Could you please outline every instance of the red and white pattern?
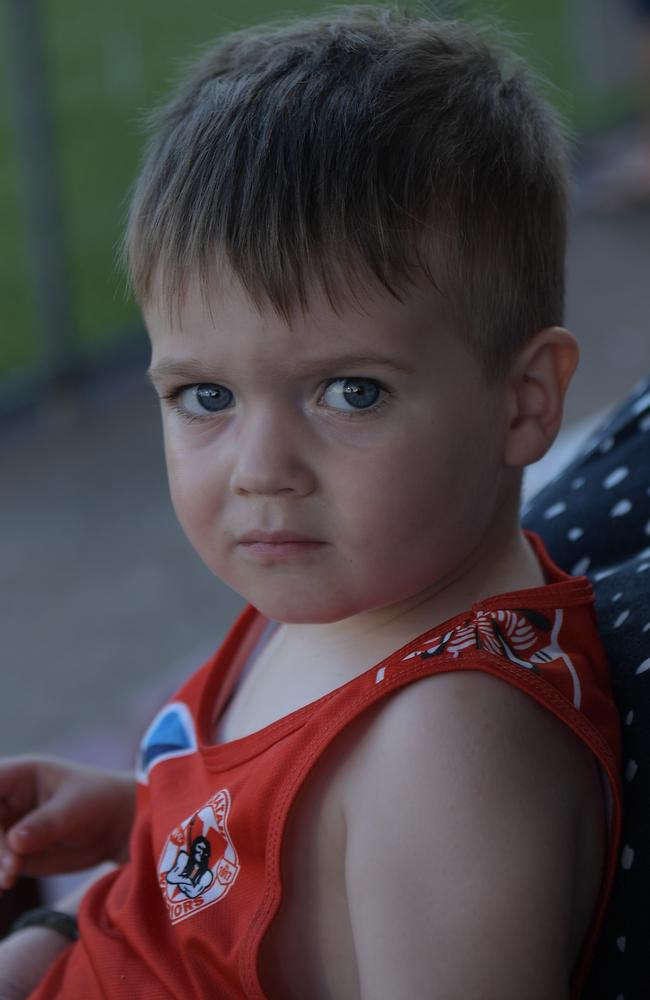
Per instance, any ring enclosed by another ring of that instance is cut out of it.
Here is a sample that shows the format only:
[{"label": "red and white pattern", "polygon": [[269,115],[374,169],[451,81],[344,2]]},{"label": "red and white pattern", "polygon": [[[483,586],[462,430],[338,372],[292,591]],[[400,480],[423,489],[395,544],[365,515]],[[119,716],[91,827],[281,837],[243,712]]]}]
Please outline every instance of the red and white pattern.
[{"label": "red and white pattern", "polygon": [[581,697],[580,682],[572,661],[557,642],[564,614],[560,609],[553,611],[549,618],[538,610],[526,609],[507,609],[488,611],[477,609],[472,616],[448,631],[436,634],[423,645],[407,654],[403,661],[419,658],[425,659],[445,654],[455,658],[469,650],[476,650],[507,659],[511,662],[530,670],[538,671],[538,664],[547,664],[555,660],[562,661],[572,678],[574,705],[579,708]]}]

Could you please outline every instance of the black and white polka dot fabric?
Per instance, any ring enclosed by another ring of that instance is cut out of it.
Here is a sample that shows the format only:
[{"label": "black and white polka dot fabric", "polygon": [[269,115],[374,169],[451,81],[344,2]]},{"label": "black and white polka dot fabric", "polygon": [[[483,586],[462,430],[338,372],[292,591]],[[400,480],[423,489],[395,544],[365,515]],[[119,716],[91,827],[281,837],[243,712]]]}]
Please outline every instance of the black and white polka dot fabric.
[{"label": "black and white polka dot fabric", "polygon": [[600,631],[609,657],[613,692],[621,717],[623,754],[623,826],[620,861],[602,935],[582,1000],[648,1000],[650,996],[650,378],[636,388],[633,394],[591,437],[579,457],[529,502],[522,519],[524,526],[540,533],[553,559],[569,573],[588,575],[594,587]]}]

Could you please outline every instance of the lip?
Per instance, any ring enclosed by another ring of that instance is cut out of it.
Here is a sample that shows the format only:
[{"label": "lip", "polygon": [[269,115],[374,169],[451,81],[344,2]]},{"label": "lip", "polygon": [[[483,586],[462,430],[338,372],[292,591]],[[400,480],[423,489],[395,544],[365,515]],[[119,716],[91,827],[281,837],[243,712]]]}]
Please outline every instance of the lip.
[{"label": "lip", "polygon": [[254,530],[245,534],[238,539],[238,544],[245,555],[259,563],[266,564],[283,561],[291,561],[312,555],[321,549],[325,543],[312,537],[289,531],[280,531],[272,532],[260,530]]},{"label": "lip", "polygon": [[257,529],[243,535],[238,539],[238,543],[246,545],[255,544],[281,545],[295,543],[302,543],[321,544],[320,540],[309,536],[294,532],[288,531],[268,531]]}]

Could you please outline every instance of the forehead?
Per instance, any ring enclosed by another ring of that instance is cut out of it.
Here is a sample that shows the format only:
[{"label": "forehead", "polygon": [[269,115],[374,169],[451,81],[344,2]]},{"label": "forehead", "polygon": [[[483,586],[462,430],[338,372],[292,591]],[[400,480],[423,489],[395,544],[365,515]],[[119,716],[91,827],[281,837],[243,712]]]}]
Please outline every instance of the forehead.
[{"label": "forehead", "polygon": [[197,279],[190,281],[176,306],[171,306],[163,296],[155,293],[143,310],[152,345],[152,363],[154,367],[186,359],[253,362],[270,366],[309,363],[311,359],[334,359],[343,354],[357,354],[371,359],[375,355],[415,364],[424,360],[423,353],[433,352],[438,356],[453,343],[465,356],[466,352],[455,333],[451,310],[442,295],[425,279],[413,283],[399,299],[384,289],[361,289],[334,305],[321,290],[314,290],[304,309],[296,308],[289,319],[283,317],[269,304],[256,304],[237,279],[229,275],[208,289]]}]

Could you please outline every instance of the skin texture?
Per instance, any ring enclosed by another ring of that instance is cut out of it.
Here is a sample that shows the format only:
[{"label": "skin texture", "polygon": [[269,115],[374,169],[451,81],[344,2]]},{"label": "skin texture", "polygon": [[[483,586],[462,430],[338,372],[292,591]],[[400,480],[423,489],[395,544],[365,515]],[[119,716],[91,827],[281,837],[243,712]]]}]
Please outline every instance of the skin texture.
[{"label": "skin texture", "polygon": [[44,973],[50,966],[69,945],[68,941],[55,931],[45,928],[36,927],[25,929],[0,942],[0,999],[5,1000],[24,1000],[37,986]]},{"label": "skin texture", "polygon": [[[161,399],[170,487],[178,518],[202,559],[215,573],[269,617],[285,623],[296,640],[307,624],[311,645],[386,633],[390,640],[466,606],[467,602],[499,591],[502,580],[532,572],[533,562],[517,525],[520,467],[544,453],[560,424],[562,391],[555,370],[559,361],[566,382],[576,360],[571,335],[555,329],[537,336],[532,374],[511,384],[486,385],[477,362],[451,330],[442,299],[430,286],[418,287],[404,303],[380,293],[336,315],[318,296],[309,312],[296,317],[291,327],[270,311],[258,311],[233,279],[206,303],[197,286],[190,286],[178,316],[161,306],[144,310],[152,343],[152,378]],[[335,393],[343,378],[372,380],[383,388],[375,406],[355,410]],[[280,544],[256,548],[244,539],[284,530],[319,543],[291,552]],[[197,397],[196,385],[211,386],[221,394],[224,409],[208,413]],[[547,409],[541,421],[532,410]]]},{"label": "skin texture", "polygon": [[38,876],[80,870],[110,860],[121,862],[127,858],[127,844],[135,808],[135,781],[133,775],[117,772],[103,771],[46,757],[25,756],[0,760],[0,829],[7,832],[0,838],[0,889],[10,889],[19,874]]},{"label": "skin texture", "polygon": [[[434,977],[433,997],[481,1000],[541,1000],[568,997],[568,983],[597,898],[603,855],[603,809],[592,755],[549,712],[493,676],[478,674],[434,677],[404,692],[360,739],[346,773],[344,800],[348,826],[346,859],[348,894],[361,996],[381,1000],[397,996],[426,997]],[[582,823],[583,815],[592,821],[589,830]]]}]

